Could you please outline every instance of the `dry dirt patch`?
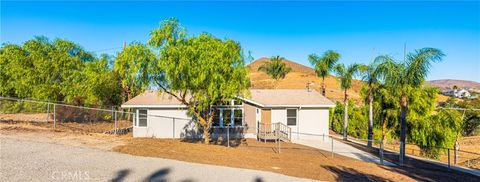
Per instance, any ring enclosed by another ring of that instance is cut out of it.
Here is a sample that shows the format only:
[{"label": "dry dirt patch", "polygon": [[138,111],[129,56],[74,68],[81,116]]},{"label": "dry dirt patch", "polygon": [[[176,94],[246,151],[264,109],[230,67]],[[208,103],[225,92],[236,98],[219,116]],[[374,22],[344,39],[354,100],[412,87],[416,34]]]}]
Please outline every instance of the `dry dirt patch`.
[{"label": "dry dirt patch", "polygon": [[131,133],[130,135],[120,136],[115,137],[111,135],[102,134],[96,133],[90,133],[88,134],[68,131],[43,127],[34,125],[28,123],[16,124],[0,123],[0,135],[11,138],[24,140],[35,141],[60,144],[74,146],[78,146],[87,147],[105,150],[112,150],[114,147],[125,144],[126,138],[131,138]]},{"label": "dry dirt patch", "polygon": [[258,142],[252,139],[248,139],[238,146],[229,148],[217,145],[206,145],[194,142],[188,142],[177,140],[172,140],[145,138],[132,138],[127,141],[125,145],[115,147],[114,151],[141,156],[158,157],[200,163],[261,170],[267,171],[271,171],[288,175],[313,179],[333,181],[338,180],[365,181],[376,180],[383,181],[387,180],[394,181],[415,181],[406,175],[391,172],[389,167],[380,166],[372,163],[368,163],[336,155],[333,159],[329,152],[291,143],[281,143],[281,154],[276,153],[276,148],[277,144]]}]

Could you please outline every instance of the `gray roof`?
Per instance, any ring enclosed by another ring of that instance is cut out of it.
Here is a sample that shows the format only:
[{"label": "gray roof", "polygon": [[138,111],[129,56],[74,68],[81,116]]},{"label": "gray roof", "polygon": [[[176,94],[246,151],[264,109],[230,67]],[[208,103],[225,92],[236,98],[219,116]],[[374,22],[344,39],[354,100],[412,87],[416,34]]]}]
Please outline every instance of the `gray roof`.
[{"label": "gray roof", "polygon": [[[262,107],[285,107],[289,106],[314,107],[333,107],[334,103],[317,92],[313,90],[308,91],[304,89],[250,89],[250,97],[238,97],[245,101]],[[184,107],[181,102],[174,97],[166,93],[155,91],[147,91],[143,93],[122,104],[122,107]]]},{"label": "gray roof", "polygon": [[260,104],[264,106],[329,106],[334,105],[334,103],[319,93],[313,90],[308,91],[305,89],[250,89],[250,98],[245,98],[245,100],[254,102]]}]

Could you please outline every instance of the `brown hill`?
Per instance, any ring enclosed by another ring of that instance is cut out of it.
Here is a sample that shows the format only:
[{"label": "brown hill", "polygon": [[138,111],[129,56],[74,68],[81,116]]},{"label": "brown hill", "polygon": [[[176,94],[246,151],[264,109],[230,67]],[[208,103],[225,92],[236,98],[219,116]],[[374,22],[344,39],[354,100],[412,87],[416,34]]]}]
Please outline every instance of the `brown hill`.
[{"label": "brown hill", "polygon": [[[292,72],[289,73],[285,78],[278,81],[277,83],[266,74],[263,72],[257,70],[264,62],[269,60],[269,58],[259,58],[247,66],[249,71],[249,75],[251,80],[252,88],[265,89],[306,89],[306,85],[310,82],[314,84],[310,87],[312,88],[319,92],[320,92],[322,79],[316,76],[314,69],[294,62],[289,60],[284,60],[285,64],[292,68]],[[326,97],[334,101],[342,101],[344,96],[343,92],[340,88],[339,80],[335,76],[330,76],[325,78],[326,92]],[[362,82],[358,80],[354,80],[352,88],[348,91],[349,97],[355,101],[355,102],[360,103],[361,99],[359,94],[361,87]]]},{"label": "brown hill", "polygon": [[480,90],[480,83],[472,81],[462,80],[444,79],[440,80],[435,80],[427,81],[427,83],[442,90],[450,89],[456,86],[460,88],[472,88],[478,90]]}]

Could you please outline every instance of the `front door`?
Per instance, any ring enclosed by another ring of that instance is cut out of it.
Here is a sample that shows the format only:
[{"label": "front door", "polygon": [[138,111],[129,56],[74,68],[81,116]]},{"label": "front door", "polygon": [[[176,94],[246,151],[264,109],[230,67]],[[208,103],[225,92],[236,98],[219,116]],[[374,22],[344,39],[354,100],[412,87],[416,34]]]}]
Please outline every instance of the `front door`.
[{"label": "front door", "polygon": [[263,125],[263,126],[260,127],[264,128],[265,126],[266,132],[271,132],[271,109],[262,109],[261,116],[261,121]]}]

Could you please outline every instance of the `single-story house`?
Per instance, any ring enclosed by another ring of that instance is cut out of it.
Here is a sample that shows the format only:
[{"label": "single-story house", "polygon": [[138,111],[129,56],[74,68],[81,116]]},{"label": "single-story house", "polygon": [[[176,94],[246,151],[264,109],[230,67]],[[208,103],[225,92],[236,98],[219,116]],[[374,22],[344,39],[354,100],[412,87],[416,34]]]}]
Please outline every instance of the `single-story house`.
[{"label": "single-story house", "polygon": [[[288,137],[292,139],[319,139],[328,134],[329,112],[329,108],[334,107],[334,103],[323,96],[314,90],[298,89],[250,89],[250,97],[238,97],[230,102],[215,107],[216,111],[212,124],[212,138],[220,136],[228,132],[229,136],[234,137],[239,135],[246,138],[257,138],[259,132],[273,131],[275,129],[259,131],[264,126],[267,128],[280,127],[272,125],[276,123],[289,130]],[[136,114],[133,123],[133,137],[176,138],[201,137],[202,132],[198,131],[197,124],[189,113],[187,107],[180,102],[174,97],[166,93],[155,91],[147,91],[122,104],[122,108],[131,108]]]}]

